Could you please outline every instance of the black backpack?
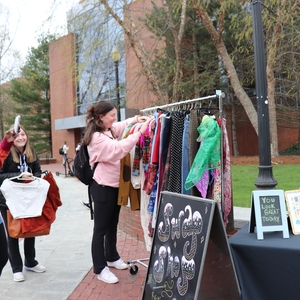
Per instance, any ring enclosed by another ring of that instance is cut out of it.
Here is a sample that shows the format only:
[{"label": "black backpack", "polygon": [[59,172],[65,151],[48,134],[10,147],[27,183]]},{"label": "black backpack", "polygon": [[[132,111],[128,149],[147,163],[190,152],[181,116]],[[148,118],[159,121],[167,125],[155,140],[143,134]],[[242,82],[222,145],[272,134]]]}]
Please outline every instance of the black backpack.
[{"label": "black backpack", "polygon": [[73,170],[75,175],[80,181],[86,185],[88,185],[88,189],[89,201],[91,213],[91,219],[93,219],[93,214],[92,201],[90,193],[90,184],[92,181],[94,171],[97,165],[97,162],[95,165],[93,171],[91,168],[89,164],[89,156],[87,148],[87,145],[81,145],[80,148],[76,154],[73,163]]},{"label": "black backpack", "polygon": [[64,154],[63,148],[62,146],[59,150],[59,154],[62,155]]},{"label": "black backpack", "polygon": [[[91,183],[94,172],[91,168],[89,164],[89,156],[86,145],[81,145],[80,148],[76,154],[76,155],[73,162],[75,176],[83,183],[86,185],[88,185]],[[94,168],[95,169],[96,165]]]}]

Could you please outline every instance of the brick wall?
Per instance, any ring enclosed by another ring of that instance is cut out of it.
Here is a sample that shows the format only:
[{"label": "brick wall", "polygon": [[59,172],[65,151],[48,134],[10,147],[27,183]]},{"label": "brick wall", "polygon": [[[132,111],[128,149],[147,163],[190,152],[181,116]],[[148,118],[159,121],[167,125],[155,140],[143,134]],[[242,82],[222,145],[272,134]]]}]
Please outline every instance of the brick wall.
[{"label": "brick wall", "polygon": [[[254,156],[258,155],[258,137],[248,118],[244,109],[241,105],[237,105],[235,109],[236,121],[236,132],[238,145],[239,155],[242,156]],[[290,121],[289,123],[289,118],[292,114],[296,115],[297,111],[287,112],[282,112],[278,111],[278,115],[280,115],[277,120],[278,150],[282,151],[290,147],[298,141],[299,129]],[[224,116],[226,120],[228,136],[229,140],[231,155],[233,155],[232,138],[232,115],[230,106],[223,106]]]},{"label": "brick wall", "polygon": [[74,71],[74,34],[69,34],[49,44],[50,76],[50,95],[51,117],[52,146],[53,156],[58,162],[62,162],[62,156],[58,154],[58,150],[63,144],[65,140],[69,147],[68,156],[72,157],[75,153],[76,142],[75,140],[76,136],[74,129],[70,130],[55,130],[55,120],[75,116],[75,105],[76,93]]}]

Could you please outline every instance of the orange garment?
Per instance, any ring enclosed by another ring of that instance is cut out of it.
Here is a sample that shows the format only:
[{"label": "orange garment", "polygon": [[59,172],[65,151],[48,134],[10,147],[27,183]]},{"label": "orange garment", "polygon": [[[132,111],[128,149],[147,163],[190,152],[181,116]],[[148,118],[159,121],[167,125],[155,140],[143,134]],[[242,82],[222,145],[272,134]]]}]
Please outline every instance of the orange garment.
[{"label": "orange garment", "polygon": [[59,189],[53,176],[51,172],[47,173],[49,174],[43,177],[43,179],[49,182],[50,186],[47,194],[47,198],[43,208],[42,215],[38,217],[24,218],[21,219],[22,233],[35,232],[44,229],[48,227],[53,223],[56,218],[56,212],[58,207],[62,205],[60,197]]},{"label": "orange garment", "polygon": [[118,199],[118,205],[125,206],[128,204],[128,196],[130,199],[130,207],[132,211],[139,210],[140,208],[140,189],[134,189],[132,184],[130,180],[131,176],[130,171],[131,173],[130,166],[130,154],[128,153],[121,161],[120,182],[119,186]]}]

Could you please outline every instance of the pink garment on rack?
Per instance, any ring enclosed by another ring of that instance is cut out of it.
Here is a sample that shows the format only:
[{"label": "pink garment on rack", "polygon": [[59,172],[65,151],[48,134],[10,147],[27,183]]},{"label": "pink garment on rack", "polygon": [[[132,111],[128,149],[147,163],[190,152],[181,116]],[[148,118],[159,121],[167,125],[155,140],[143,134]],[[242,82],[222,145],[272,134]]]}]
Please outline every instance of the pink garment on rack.
[{"label": "pink garment on rack", "polygon": [[155,137],[155,143],[153,144],[152,159],[151,157],[152,164],[157,164],[158,166],[159,160],[159,151],[160,141],[161,123],[160,117],[162,113],[163,112],[159,112],[157,117],[158,121],[156,125],[157,127],[157,131]]},{"label": "pink garment on rack", "polygon": [[200,180],[196,185],[196,187],[199,191],[200,192],[202,197],[205,198],[206,198],[207,194],[207,192],[209,184],[209,171],[207,170],[205,170]]}]

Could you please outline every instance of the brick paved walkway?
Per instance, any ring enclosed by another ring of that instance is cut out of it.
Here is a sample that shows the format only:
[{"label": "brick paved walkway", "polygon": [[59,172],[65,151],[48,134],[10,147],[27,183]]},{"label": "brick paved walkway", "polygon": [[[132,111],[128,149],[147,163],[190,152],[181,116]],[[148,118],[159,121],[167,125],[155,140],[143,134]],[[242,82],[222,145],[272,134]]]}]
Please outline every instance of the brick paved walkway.
[{"label": "brick paved walkway", "polygon": [[[121,300],[138,300],[142,299],[144,281],[146,277],[147,268],[138,263],[134,264],[139,268],[137,275],[131,275],[129,270],[118,270],[111,268],[115,275],[119,278],[119,282],[116,284],[107,284],[98,280],[92,270],[90,270],[84,279],[69,297],[68,300],[102,300],[106,299]],[[126,262],[137,259],[148,258],[150,254],[146,249],[143,242],[139,241],[135,238],[119,230],[118,235],[118,243],[117,245],[120,256]],[[145,261],[146,265],[149,261]]]}]

